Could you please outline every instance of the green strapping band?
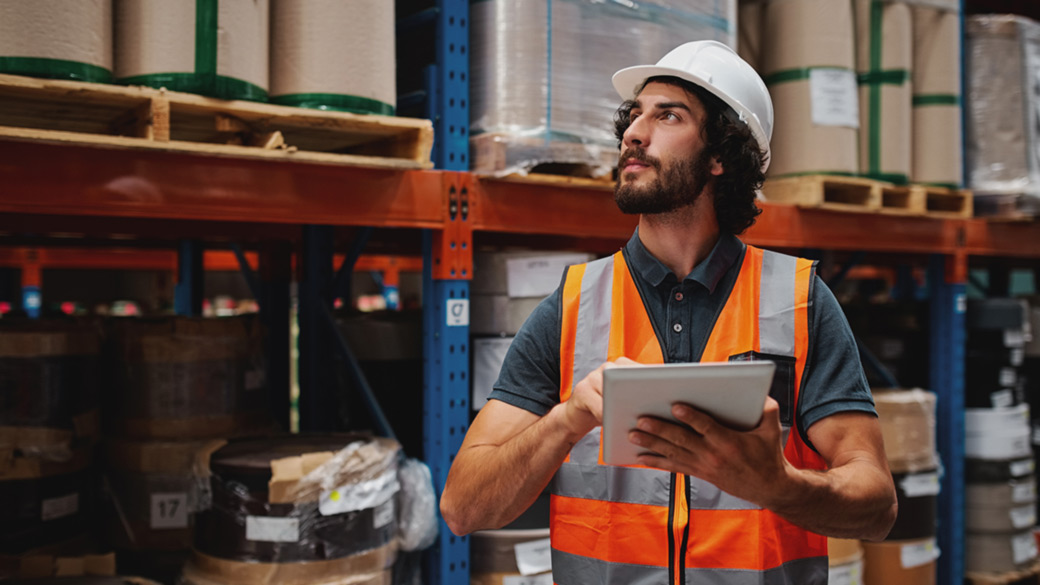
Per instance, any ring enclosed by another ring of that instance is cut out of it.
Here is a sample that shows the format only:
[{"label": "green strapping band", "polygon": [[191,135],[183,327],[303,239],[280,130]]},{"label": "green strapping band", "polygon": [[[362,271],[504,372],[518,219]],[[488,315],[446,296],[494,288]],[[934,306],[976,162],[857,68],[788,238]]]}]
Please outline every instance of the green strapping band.
[{"label": "green strapping band", "polygon": [[852,69],[839,67],[825,66],[820,67],[811,67],[790,69],[776,72],[765,77],[763,80],[767,86],[790,82],[801,81],[810,79],[811,71],[816,70],[827,70],[852,71]]},{"label": "green strapping band", "polygon": [[124,85],[137,85],[151,87],[158,89],[163,88],[173,91],[192,93],[223,99],[233,99],[266,102],[268,98],[268,92],[260,87],[247,81],[225,76],[202,76],[192,73],[162,73],[136,76],[117,79],[117,83]]},{"label": "green strapping band", "polygon": [[960,190],[963,186],[959,183],[916,183],[925,186],[934,187],[945,188],[953,190]]},{"label": "green strapping band", "polygon": [[270,99],[271,103],[312,109],[323,110],[341,111],[362,114],[373,114],[389,116],[395,115],[395,106],[375,99],[343,94],[319,93],[301,93],[277,96]]},{"label": "green strapping band", "polygon": [[864,173],[857,176],[869,179],[886,182],[901,186],[909,184],[909,176],[905,174],[893,173],[886,173],[879,172],[875,173]]},{"label": "green strapping band", "polygon": [[956,94],[922,94],[913,96],[912,101],[914,107],[925,106],[961,106],[961,97]]},{"label": "green strapping band", "polygon": [[0,57],[0,73],[29,76],[34,77],[101,83],[110,83],[112,79],[112,72],[102,67],[87,63],[65,60],[46,58],[24,57]]},{"label": "green strapping band", "polygon": [[[868,88],[869,93],[868,148],[868,174],[873,175],[880,173],[880,141],[881,93],[879,84],[871,84]],[[882,60],[882,34],[883,12],[884,8],[880,0],[872,0],[870,8],[870,72],[880,72]]]},{"label": "green strapping band", "polygon": [[199,75],[217,76],[217,40],[218,18],[218,0],[196,0],[195,53],[195,73]]},{"label": "green strapping band", "polygon": [[907,70],[895,69],[897,70],[877,70],[865,73],[862,73],[857,76],[857,81],[859,85],[904,85],[910,81],[910,72]]}]

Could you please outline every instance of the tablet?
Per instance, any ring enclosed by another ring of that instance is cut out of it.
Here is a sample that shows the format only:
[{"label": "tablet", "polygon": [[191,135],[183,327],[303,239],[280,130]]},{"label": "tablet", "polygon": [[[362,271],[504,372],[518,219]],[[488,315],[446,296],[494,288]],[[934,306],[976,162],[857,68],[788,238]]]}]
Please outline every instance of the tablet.
[{"label": "tablet", "polygon": [[635,428],[638,417],[646,415],[674,421],[670,408],[674,403],[681,402],[705,411],[727,426],[743,430],[755,427],[760,421],[776,365],[770,361],[752,362],[696,363],[627,366],[617,366],[603,370],[603,455],[605,463],[615,465],[637,464],[637,455],[647,450],[629,442],[627,433]]}]

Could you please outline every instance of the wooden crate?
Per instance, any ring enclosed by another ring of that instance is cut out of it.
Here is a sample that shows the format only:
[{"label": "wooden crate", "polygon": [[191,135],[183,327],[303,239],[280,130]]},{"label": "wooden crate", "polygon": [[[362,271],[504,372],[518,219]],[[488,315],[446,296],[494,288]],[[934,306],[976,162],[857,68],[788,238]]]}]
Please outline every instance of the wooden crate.
[{"label": "wooden crate", "polygon": [[1040,560],[1032,566],[1026,569],[1005,573],[990,573],[968,572],[965,577],[966,584],[975,585],[1040,585]]},{"label": "wooden crate", "polygon": [[78,143],[113,147],[151,149],[229,156],[411,169],[431,168],[430,154],[433,141],[432,123],[428,120],[314,110],[242,101],[231,101],[142,87],[131,87],[0,75],[0,137]]},{"label": "wooden crate", "polygon": [[849,212],[878,212],[882,207],[882,182],[860,178],[823,175],[807,175],[803,176],[766,180],[762,190],[764,198],[770,202]]},{"label": "wooden crate", "polygon": [[488,133],[473,137],[470,142],[472,162],[471,168],[475,173],[497,177],[539,175],[574,177],[612,183],[619,153],[617,148],[605,146],[553,140],[548,141],[543,138],[519,136],[505,133]]}]

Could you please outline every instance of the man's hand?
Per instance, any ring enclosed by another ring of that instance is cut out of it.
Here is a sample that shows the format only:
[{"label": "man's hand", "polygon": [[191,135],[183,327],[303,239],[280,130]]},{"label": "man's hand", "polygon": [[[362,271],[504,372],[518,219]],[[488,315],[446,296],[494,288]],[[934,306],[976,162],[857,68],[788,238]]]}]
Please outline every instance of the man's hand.
[{"label": "man's hand", "polygon": [[782,489],[792,467],[783,455],[782,434],[778,404],[773,398],[767,398],[761,422],[755,428],[747,431],[738,431],[722,425],[706,413],[684,404],[674,404],[671,411],[680,424],[651,417],[641,417],[629,436],[630,442],[652,452],[639,457],[640,464],[700,478],[715,485],[727,493],[765,507],[770,507],[770,494]]},{"label": "man's hand", "polygon": [[576,385],[569,399],[556,407],[563,409],[563,421],[567,428],[575,437],[579,439],[596,427],[602,425],[603,400],[602,396],[603,384],[603,373],[604,369],[620,365],[640,365],[636,362],[623,356],[612,362],[606,362],[589,374]]}]

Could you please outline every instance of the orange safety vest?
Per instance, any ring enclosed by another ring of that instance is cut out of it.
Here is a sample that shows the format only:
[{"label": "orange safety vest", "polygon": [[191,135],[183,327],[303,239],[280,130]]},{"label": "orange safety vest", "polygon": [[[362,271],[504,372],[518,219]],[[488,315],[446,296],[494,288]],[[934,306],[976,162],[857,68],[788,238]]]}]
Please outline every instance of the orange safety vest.
[{"label": "orange safety vest", "polygon": [[[697,478],[639,466],[604,465],[600,448],[601,428],[596,428],[575,445],[552,481],[551,528],[553,579],[557,585],[598,584],[644,584],[807,585],[827,583],[828,571],[826,538],[799,528],[770,511],[725,493],[710,483]],[[826,462],[806,445],[794,428],[799,390],[809,345],[808,308],[815,263],[748,246],[736,282],[714,326],[702,357],[703,362],[768,359],[779,363],[770,394],[780,402],[786,458],[798,468],[826,470]],[[621,251],[614,256],[569,268],[563,287],[560,398],[567,401],[575,384],[604,362],[624,356],[644,364],[663,363],[663,351]]]}]

